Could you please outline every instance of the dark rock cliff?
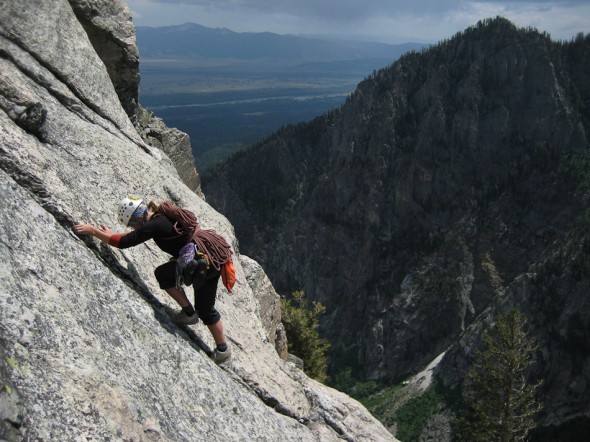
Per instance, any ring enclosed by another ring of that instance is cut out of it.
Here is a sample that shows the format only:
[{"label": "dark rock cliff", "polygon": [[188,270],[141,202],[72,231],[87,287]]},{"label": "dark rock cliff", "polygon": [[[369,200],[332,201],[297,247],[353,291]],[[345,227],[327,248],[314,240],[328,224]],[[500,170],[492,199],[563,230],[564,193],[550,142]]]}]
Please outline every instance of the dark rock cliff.
[{"label": "dark rock cliff", "polygon": [[533,325],[533,334],[542,344],[535,376],[544,378],[545,425],[558,425],[575,418],[588,419],[590,318],[587,221],[590,109],[590,38],[581,36],[571,43],[557,43],[533,29],[519,29],[503,18],[482,22],[421,53],[411,53],[362,82],[342,107],[308,123],[284,128],[258,145],[234,157],[203,178],[203,189],[210,203],[228,217],[236,229],[242,250],[260,261],[281,293],[301,289],[328,307],[321,328],[333,344],[332,363],[336,368],[348,364],[361,378],[396,378],[417,371],[448,348],[441,375],[450,386],[459,385],[480,325],[492,305],[516,305],[526,313]]}]

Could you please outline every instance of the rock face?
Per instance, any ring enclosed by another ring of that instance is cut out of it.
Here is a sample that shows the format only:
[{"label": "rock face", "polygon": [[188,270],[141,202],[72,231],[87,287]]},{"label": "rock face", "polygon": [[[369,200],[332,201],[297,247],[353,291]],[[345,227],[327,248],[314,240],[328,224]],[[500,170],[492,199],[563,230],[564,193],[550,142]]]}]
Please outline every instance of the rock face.
[{"label": "rock face", "polygon": [[83,27],[94,49],[104,64],[121,103],[143,140],[149,145],[164,151],[171,160],[184,183],[202,197],[200,186],[200,178],[196,170],[195,160],[188,135],[174,128],[168,128],[161,119],[138,105],[140,76],[139,67],[139,54],[136,42],[136,36],[129,9],[125,2],[105,0],[71,0],[70,4],[76,16]]},{"label": "rock face", "polygon": [[138,102],[140,76],[139,69],[139,54],[136,43],[135,29],[132,23],[130,10],[124,2],[107,0],[71,0],[69,2],[79,22],[84,28],[97,54],[103,62],[107,70],[124,109],[130,117],[135,115]]},{"label": "rock face", "polygon": [[327,307],[321,329],[333,345],[332,366],[348,365],[363,378],[397,378],[417,371],[450,347],[441,375],[452,386],[459,385],[476,342],[477,330],[493,305],[516,305],[524,311],[533,325],[532,336],[540,341],[539,366],[531,377],[544,378],[545,426],[558,426],[577,419],[588,422],[589,374],[590,305],[588,300],[587,215],[589,158],[588,147],[590,85],[586,73],[590,67],[590,38],[582,36],[569,43],[555,43],[536,30],[521,30],[502,18],[481,23],[422,53],[410,53],[360,84],[344,106],[308,123],[285,128],[254,148],[235,157],[206,176],[202,185],[209,202],[229,218],[241,239],[241,249],[262,264],[280,294],[302,289]]},{"label": "rock face", "polygon": [[[121,81],[106,67],[88,35],[106,35],[101,21],[109,17],[111,29],[128,30],[126,6],[118,1],[90,2],[33,0],[25,2],[5,2],[0,9],[0,187],[2,198],[0,222],[0,438],[4,440],[144,440],[393,440],[392,436],[359,403],[306,377],[302,372],[280,358],[269,337],[279,328],[261,322],[265,311],[252,287],[267,285],[258,268],[240,256],[231,224],[183,183],[168,156],[144,143],[123,107]],[[78,221],[102,222],[116,229],[115,205],[123,196],[138,195],[157,200],[170,199],[195,211],[204,227],[215,229],[233,243],[238,280],[233,296],[219,288],[218,303],[235,357],[224,368],[216,366],[208,357],[213,341],[203,324],[181,329],[172,324],[167,312],[177,307],[158,287],[152,272],[155,266],[169,258],[150,242],[121,252],[95,240],[75,238],[70,229]]]},{"label": "rock face", "polygon": [[255,261],[243,255],[240,258],[241,263],[247,275],[247,280],[248,284],[257,298],[259,305],[259,310],[258,315],[261,319],[267,333],[268,339],[282,359],[288,360],[288,347],[285,329],[281,321],[281,311],[280,298],[260,265]]}]

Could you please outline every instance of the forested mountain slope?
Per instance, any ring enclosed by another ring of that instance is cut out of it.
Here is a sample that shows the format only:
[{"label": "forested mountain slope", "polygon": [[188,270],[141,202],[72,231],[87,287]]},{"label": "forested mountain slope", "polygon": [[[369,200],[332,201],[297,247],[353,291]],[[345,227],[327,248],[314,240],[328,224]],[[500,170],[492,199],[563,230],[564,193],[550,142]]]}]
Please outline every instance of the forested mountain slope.
[{"label": "forested mountain slope", "polygon": [[533,378],[543,378],[544,425],[558,425],[588,418],[590,334],[590,304],[588,292],[590,270],[589,197],[590,162],[588,136],[590,125],[590,38],[581,35],[572,42],[555,42],[535,29],[519,29],[503,18],[484,21],[421,53],[410,53],[363,81],[342,107],[308,123],[284,128],[261,143],[227,161],[203,178],[203,189],[209,202],[233,222],[243,251],[261,262],[282,294],[301,289],[327,307],[321,329],[333,344],[332,367],[339,370],[349,366],[359,378],[395,379],[416,371],[447,349],[440,376],[451,386],[459,385],[484,316],[491,314],[489,307],[515,305],[524,311],[541,346]]}]

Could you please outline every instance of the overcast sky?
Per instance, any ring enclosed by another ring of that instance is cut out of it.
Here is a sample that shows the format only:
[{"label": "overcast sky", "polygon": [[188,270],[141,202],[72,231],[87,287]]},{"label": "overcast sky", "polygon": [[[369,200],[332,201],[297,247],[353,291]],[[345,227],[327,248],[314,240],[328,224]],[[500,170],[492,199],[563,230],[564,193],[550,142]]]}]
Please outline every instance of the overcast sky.
[{"label": "overcast sky", "polygon": [[134,25],[139,26],[161,26],[193,22],[209,27],[220,27],[239,32],[271,32],[283,34],[320,34],[367,38],[388,43],[415,42],[435,42],[451,36],[482,19],[502,15],[521,27],[534,27],[541,31],[548,31],[554,39],[569,40],[579,32],[590,33],[590,0],[492,0],[482,1],[460,0],[415,0],[411,1],[393,0],[126,0],[132,11]]}]

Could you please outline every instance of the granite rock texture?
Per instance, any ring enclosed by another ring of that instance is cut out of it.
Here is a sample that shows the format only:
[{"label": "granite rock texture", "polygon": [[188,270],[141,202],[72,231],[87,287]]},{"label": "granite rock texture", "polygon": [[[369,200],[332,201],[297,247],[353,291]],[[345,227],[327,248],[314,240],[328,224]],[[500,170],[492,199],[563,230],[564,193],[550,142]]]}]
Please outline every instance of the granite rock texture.
[{"label": "granite rock texture", "polygon": [[[98,17],[118,18],[128,23],[123,2],[89,2],[32,0],[25,2],[4,2],[0,8],[0,188],[1,199],[0,226],[0,438],[7,440],[147,440],[395,440],[359,403],[308,378],[292,364],[281,359],[269,337],[260,300],[251,287],[252,272],[260,273],[259,267],[243,265],[232,225],[182,181],[167,154],[143,142],[124,107],[121,90],[88,35]],[[217,300],[234,358],[222,368],[208,358],[213,344],[206,326],[176,327],[168,315],[177,308],[157,284],[153,275],[154,266],[169,259],[152,242],[120,252],[93,239],[75,237],[70,228],[78,222],[104,223],[117,231],[115,211],[118,200],[131,194],[160,201],[169,199],[196,212],[204,228],[213,228],[229,240],[234,250],[238,281],[231,296],[220,286]],[[85,15],[89,4],[93,21]]]}]

